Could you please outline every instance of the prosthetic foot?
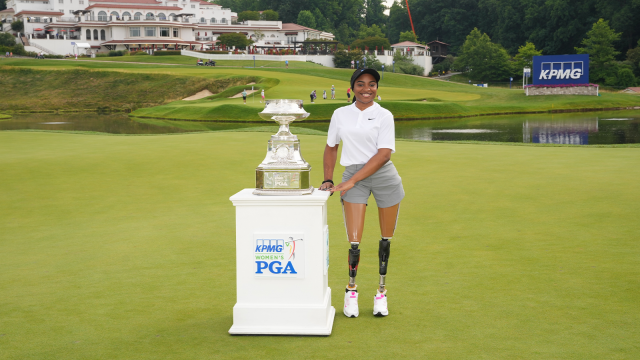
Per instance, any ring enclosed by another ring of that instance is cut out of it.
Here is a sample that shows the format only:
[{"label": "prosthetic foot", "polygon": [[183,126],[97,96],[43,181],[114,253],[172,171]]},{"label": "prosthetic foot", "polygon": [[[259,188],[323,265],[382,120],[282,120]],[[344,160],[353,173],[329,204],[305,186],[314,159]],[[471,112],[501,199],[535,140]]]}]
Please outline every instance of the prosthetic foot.
[{"label": "prosthetic foot", "polygon": [[349,283],[345,292],[344,307],[343,311],[346,317],[356,317],[359,315],[357,286],[355,283],[355,279],[360,258],[360,250],[357,242],[352,242],[349,251]]},{"label": "prosthetic foot", "polygon": [[379,271],[380,277],[379,288],[374,298],[374,305],[373,314],[376,316],[387,316],[388,312],[386,290],[385,286],[388,262],[390,251],[390,239],[382,238],[379,243]]}]

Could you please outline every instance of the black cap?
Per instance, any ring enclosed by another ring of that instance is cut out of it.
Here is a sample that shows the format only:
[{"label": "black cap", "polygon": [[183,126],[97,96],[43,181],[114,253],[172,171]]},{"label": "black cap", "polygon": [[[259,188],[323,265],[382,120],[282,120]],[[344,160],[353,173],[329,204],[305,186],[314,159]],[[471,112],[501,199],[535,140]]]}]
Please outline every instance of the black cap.
[{"label": "black cap", "polygon": [[366,68],[362,69],[356,69],[351,78],[351,89],[354,89],[354,84],[355,82],[361,75],[366,74],[371,74],[375,79],[376,83],[378,83],[380,79],[380,75],[379,74],[375,69],[369,68]]}]

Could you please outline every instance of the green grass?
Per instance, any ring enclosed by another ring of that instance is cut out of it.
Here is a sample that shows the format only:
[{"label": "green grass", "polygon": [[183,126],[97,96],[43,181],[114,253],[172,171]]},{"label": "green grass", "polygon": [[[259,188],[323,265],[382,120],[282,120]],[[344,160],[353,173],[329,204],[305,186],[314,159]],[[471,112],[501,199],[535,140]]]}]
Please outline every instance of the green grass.
[{"label": "green grass", "polygon": [[[522,91],[497,88],[480,88],[463,84],[386,72],[381,82],[379,91],[383,104],[391,110],[396,118],[428,118],[535,112],[634,107],[640,106],[640,97],[635,95],[604,92],[600,97],[586,96],[525,96]],[[346,105],[346,91],[351,73],[351,69],[336,69],[317,66],[306,68],[294,68],[287,70],[280,68],[217,68],[181,65],[175,66],[86,61],[53,61],[10,59],[2,63],[8,65],[52,70],[73,69],[78,68],[126,73],[146,73],[210,79],[224,79],[234,77],[253,77],[262,81],[254,87],[266,89],[266,98],[295,98],[305,100],[305,108],[311,112],[310,120],[328,120],[335,108]],[[234,121],[259,120],[255,114],[263,106],[251,96],[247,105],[243,105],[241,98],[231,99],[226,97],[241,91],[243,87],[238,86],[217,97],[196,101],[176,101],[164,105],[138,110],[133,116],[171,119],[200,120],[221,120]],[[336,88],[337,100],[322,100],[321,95],[323,90],[329,91],[333,84]],[[317,90],[319,97],[315,105],[309,104],[309,92]],[[171,56],[159,57],[158,61],[170,62]]]},{"label": "green grass", "polygon": [[6,120],[11,118],[13,116],[6,114],[0,114],[0,120]]},{"label": "green grass", "polygon": [[202,90],[207,89],[215,93],[221,92],[230,87],[259,80],[253,77],[237,76],[214,79],[209,78],[142,73],[95,71],[75,68],[58,71],[49,71],[37,69],[9,67],[3,66],[0,70],[0,87],[5,89],[0,107],[2,111],[37,110],[73,110],[106,108],[123,109],[133,109],[158,105],[186,97]]},{"label": "green grass", "polygon": [[[358,280],[361,297],[361,316],[350,320],[341,315],[342,289],[347,280],[347,247],[338,197],[330,197],[328,217],[331,238],[329,280],[337,313],[331,337],[236,337],[228,335],[235,301],[235,213],[228,196],[253,185],[253,171],[265,154],[268,133],[216,133],[162,136],[117,136],[56,134],[41,132],[0,132],[0,295],[0,359],[154,359],[339,358],[348,354],[360,358],[502,359],[632,359],[640,357],[640,273],[639,186],[639,149],[543,147],[398,142],[393,160],[402,176],[406,193],[393,246],[388,277],[390,317],[377,319],[370,315],[377,278],[377,216],[373,200],[368,210]],[[325,137],[301,135],[303,156],[313,165],[312,180],[317,185],[322,179],[321,166]]]},{"label": "green grass", "polygon": [[[134,56],[108,57],[89,58],[81,60],[91,61],[134,62],[154,64],[175,64],[195,66],[197,61],[195,57],[177,55],[157,56],[143,56],[138,55]],[[254,67],[254,61],[252,60],[216,60],[216,66],[229,67]],[[258,68],[262,67],[273,68],[286,68],[285,63],[280,61],[255,60],[255,66]],[[289,69],[304,69],[322,67],[322,66],[311,62],[289,61]],[[247,55],[247,59],[251,59],[251,55]]]}]

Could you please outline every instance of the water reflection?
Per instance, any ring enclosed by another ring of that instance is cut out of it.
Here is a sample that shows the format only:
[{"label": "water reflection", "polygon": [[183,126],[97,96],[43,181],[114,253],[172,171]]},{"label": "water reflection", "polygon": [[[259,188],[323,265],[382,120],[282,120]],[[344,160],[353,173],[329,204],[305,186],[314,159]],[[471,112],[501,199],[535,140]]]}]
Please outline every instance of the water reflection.
[{"label": "water reflection", "polygon": [[[429,141],[471,141],[522,142],[552,144],[570,144],[579,145],[640,143],[640,112],[636,110],[598,113],[583,113],[493,116],[419,121],[395,121],[396,138]],[[16,114],[11,120],[0,121],[0,130],[38,129],[44,130],[88,131],[118,134],[156,134],[228,130],[266,126],[259,123],[235,123],[193,122],[147,119],[133,119],[124,114],[109,114],[77,113],[75,114]],[[306,123],[302,121],[293,124],[292,129],[295,134],[298,128],[311,129],[326,133],[329,123]]]},{"label": "water reflection", "polygon": [[558,144],[585,145],[589,144],[589,134],[598,132],[598,118],[580,119],[565,120],[543,121],[534,121],[526,120],[523,124],[523,142],[527,143]]}]

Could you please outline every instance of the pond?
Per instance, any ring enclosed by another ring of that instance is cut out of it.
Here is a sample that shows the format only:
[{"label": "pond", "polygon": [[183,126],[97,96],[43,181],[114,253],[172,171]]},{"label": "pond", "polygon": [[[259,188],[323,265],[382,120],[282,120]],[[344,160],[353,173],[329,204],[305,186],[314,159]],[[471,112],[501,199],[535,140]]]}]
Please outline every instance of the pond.
[{"label": "pond", "polygon": [[[396,121],[396,138],[430,141],[488,141],[588,145],[586,144],[619,144],[640,143],[640,111],[618,111],[613,112],[488,116],[450,119],[413,121]],[[257,127],[263,127],[270,124],[253,124],[173,121],[131,118],[124,114],[71,113],[73,114],[15,114],[12,119],[0,121],[0,130],[19,130],[24,129],[101,132],[115,134],[157,134],[228,130]],[[328,123],[299,123],[290,127],[295,135],[297,129],[304,128],[315,133],[328,131]],[[273,124],[274,133],[277,127]]]}]

